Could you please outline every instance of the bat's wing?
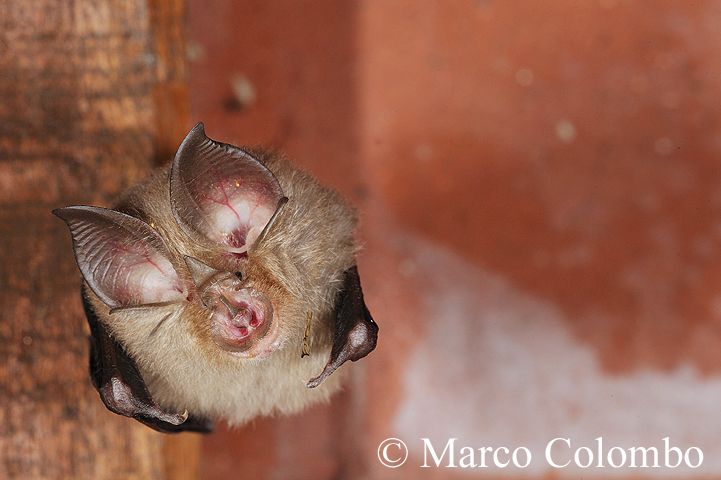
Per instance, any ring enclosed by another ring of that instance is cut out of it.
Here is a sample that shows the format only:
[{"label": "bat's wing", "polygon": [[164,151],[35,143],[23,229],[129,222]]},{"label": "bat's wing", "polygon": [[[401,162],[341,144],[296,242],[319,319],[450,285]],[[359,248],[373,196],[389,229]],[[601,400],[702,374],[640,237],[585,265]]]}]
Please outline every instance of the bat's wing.
[{"label": "bat's wing", "polygon": [[329,360],[322,373],[308,382],[307,386],[312,389],[319,385],[340,366],[348,360],[355,361],[366,356],[376,347],[378,331],[378,326],[372,318],[365,304],[358,273],[357,266],[353,267],[345,271],[344,287],[340,297],[337,309],[333,344]]},{"label": "bat's wing", "polygon": [[137,366],[116,340],[112,338],[106,328],[98,319],[84,294],[83,304],[91,332],[90,341],[90,374],[92,382],[106,407],[114,413],[133,418],[158,431],[165,433],[174,433],[188,431],[206,433],[212,431],[213,425],[211,421],[205,419],[190,417],[185,413],[179,414],[166,412],[153,401]]}]

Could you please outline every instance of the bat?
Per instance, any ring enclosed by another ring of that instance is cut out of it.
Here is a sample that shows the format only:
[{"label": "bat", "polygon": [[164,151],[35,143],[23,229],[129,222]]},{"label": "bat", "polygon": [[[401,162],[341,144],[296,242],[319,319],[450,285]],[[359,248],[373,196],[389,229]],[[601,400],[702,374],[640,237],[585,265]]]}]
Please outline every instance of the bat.
[{"label": "bat", "polygon": [[378,328],[365,305],[355,258],[359,246],[355,240],[356,212],[337,193],[321,185],[278,153],[238,147],[208,139],[201,122],[183,140],[171,164],[122,194],[112,209],[89,206],[69,206],[52,211],[69,227],[75,258],[83,279],[82,301],[90,329],[90,377],[104,404],[112,412],[136,419],[159,432],[209,432],[219,418],[238,426],[259,415],[290,414],[327,399],[341,387],[345,369],[335,371],[348,360],[357,361],[376,347]]}]

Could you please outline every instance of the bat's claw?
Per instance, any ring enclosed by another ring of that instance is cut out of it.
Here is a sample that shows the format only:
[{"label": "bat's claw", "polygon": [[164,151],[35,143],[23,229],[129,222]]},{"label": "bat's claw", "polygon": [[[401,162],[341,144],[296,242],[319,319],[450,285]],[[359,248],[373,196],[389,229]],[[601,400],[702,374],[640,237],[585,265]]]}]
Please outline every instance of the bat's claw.
[{"label": "bat's claw", "polygon": [[309,388],[315,388],[317,387],[336,370],[339,365],[333,365],[329,362],[319,376],[317,376],[308,381],[306,385],[308,389]]}]

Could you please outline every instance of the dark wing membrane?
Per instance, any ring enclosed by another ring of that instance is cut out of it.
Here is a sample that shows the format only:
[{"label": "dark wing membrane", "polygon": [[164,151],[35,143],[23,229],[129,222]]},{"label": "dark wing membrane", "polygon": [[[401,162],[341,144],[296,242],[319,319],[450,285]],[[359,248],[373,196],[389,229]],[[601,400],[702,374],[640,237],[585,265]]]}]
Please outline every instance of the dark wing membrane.
[{"label": "dark wing membrane", "polygon": [[113,339],[106,328],[98,319],[87,299],[83,294],[83,305],[90,328],[90,374],[92,382],[106,407],[116,414],[133,418],[158,431],[165,433],[173,433],[187,431],[206,433],[212,431],[214,425],[208,420],[188,416],[186,412],[181,414],[166,412],[153,401],[136,364],[117,341]]}]

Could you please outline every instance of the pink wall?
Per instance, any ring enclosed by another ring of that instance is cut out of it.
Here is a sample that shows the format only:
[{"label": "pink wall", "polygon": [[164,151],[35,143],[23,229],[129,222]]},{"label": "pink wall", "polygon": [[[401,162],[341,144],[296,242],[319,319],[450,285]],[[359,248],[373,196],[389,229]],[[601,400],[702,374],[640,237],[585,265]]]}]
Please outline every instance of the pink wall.
[{"label": "pink wall", "polygon": [[[353,382],[330,404],[289,419],[261,419],[239,431],[214,434],[205,441],[204,476],[210,480],[244,474],[254,478],[449,478],[448,471],[420,470],[419,437],[464,439],[467,445],[526,445],[537,454],[549,439],[561,434],[582,446],[601,434],[610,443],[626,447],[658,444],[665,435],[680,444],[701,446],[707,456],[702,469],[644,472],[624,470],[581,472],[603,478],[708,478],[721,476],[721,456],[716,413],[721,402],[721,114],[721,34],[721,6],[716,2],[447,1],[331,2],[192,0],[190,4],[191,110],[194,120],[204,120],[210,135],[230,142],[276,144],[325,182],[349,196],[361,209],[365,249],[360,261],[368,305],[382,328],[378,351],[353,367]],[[377,464],[376,445],[390,435],[406,439],[412,456],[403,468],[388,470]],[[528,470],[476,470],[477,477],[578,478],[578,470],[551,471],[539,457]]]}]

